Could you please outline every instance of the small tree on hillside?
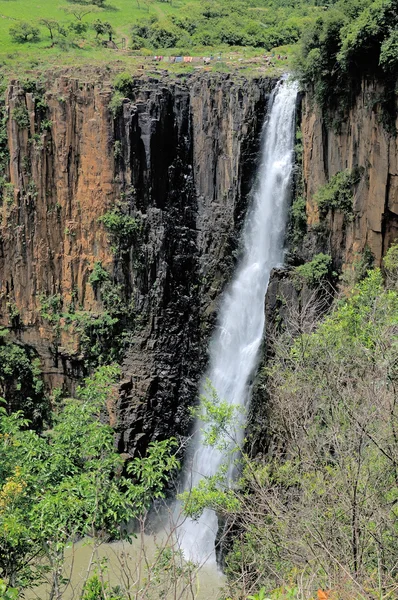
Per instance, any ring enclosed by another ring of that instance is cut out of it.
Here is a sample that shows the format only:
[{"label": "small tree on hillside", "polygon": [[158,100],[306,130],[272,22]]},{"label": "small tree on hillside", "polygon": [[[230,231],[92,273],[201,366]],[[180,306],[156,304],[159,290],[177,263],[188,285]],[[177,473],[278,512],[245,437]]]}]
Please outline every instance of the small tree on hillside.
[{"label": "small tree on hillside", "polygon": [[56,43],[55,35],[57,34],[61,36],[66,36],[66,31],[64,27],[57,20],[45,18],[39,19],[39,23],[48,29],[52,45]]},{"label": "small tree on hillside", "polygon": [[13,40],[13,41],[21,43],[32,42],[38,42],[40,39],[40,29],[26,22],[20,22],[10,27],[9,32]]},{"label": "small tree on hillside", "polygon": [[108,35],[109,37],[109,41],[113,41],[112,40],[114,33],[114,31],[112,25],[108,22],[104,22],[99,19],[98,19],[93,22],[92,26],[94,30],[96,33],[96,38],[97,38],[102,35]]},{"label": "small tree on hillside", "polygon": [[80,4],[76,4],[75,6],[67,7],[63,9],[65,13],[69,14],[75,17],[78,21],[82,21],[84,17],[91,13],[97,12],[100,10],[95,6],[86,5]]}]

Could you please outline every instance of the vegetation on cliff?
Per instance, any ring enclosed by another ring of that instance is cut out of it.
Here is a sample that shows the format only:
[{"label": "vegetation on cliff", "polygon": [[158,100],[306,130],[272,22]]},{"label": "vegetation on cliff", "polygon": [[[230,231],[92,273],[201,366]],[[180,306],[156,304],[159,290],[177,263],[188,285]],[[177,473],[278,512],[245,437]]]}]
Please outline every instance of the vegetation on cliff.
[{"label": "vegetation on cliff", "polygon": [[25,418],[29,419],[33,428],[39,429],[43,426],[43,422],[48,419],[49,413],[48,400],[45,393],[39,358],[32,349],[24,347],[10,341],[8,329],[0,329],[0,394],[5,400],[4,407],[8,414],[17,411],[21,411]]},{"label": "vegetation on cliff", "polygon": [[397,30],[398,26],[398,0],[338,0],[306,29],[300,41],[300,50],[297,56],[296,68],[303,84],[314,87],[316,97],[323,108],[328,107],[335,111],[337,107],[343,112],[358,92],[358,88],[363,78],[375,78],[382,82],[387,89],[383,97],[375,100],[382,100],[387,113],[386,117],[388,121],[388,110],[393,110],[398,62]]}]

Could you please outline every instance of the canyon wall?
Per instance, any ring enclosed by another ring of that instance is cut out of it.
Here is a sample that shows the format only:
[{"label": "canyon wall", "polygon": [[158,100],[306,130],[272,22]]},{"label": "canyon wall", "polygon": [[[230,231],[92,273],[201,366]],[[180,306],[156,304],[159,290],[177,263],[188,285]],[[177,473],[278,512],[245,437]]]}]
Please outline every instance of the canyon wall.
[{"label": "canyon wall", "polygon": [[[393,240],[398,237],[398,138],[396,134],[398,127],[398,119],[391,123],[391,114],[387,114],[382,102],[386,92],[380,84],[370,81],[363,81],[358,95],[344,119],[331,123],[316,105],[311,94],[304,96],[302,118],[304,183],[309,227],[315,229],[320,219],[314,196],[315,192],[337,172],[358,167],[363,169],[363,174],[354,194],[353,213],[347,220],[341,212],[329,213],[326,224],[328,238],[327,249],[333,257],[338,268],[353,261],[367,246],[375,256],[375,264],[380,264],[381,259]],[[398,114],[398,100],[395,96],[395,118]]]},{"label": "canyon wall", "polygon": [[[100,72],[92,81],[65,76],[49,77],[46,92],[12,81],[6,99],[8,148],[7,183],[3,186],[0,239],[0,324],[9,328],[15,341],[30,347],[41,359],[47,386],[71,389],[90,368],[75,317],[97,329],[106,310],[101,292],[90,278],[98,264],[108,274],[115,293],[129,309],[122,364],[123,372],[114,419],[119,450],[123,452],[143,451],[151,439],[187,433],[189,425],[188,408],[196,397],[199,377],[205,371],[209,338],[215,322],[220,293],[231,274],[239,251],[239,233],[257,166],[261,131],[269,95],[276,82],[271,79],[247,79],[214,74],[201,74],[174,79],[166,75],[131,79],[125,98],[109,110],[115,93]],[[382,90],[375,84],[364,83],[354,105],[338,128],[331,126],[308,94],[303,98],[301,116],[304,191],[307,203],[308,231],[300,253],[308,261],[316,251],[330,252],[338,269],[352,262],[367,245],[378,262],[398,232],[398,138],[385,129],[380,98]],[[354,195],[353,214],[349,217],[330,210],[321,228],[314,193],[339,171],[363,166],[363,175]],[[281,295],[297,306],[302,300],[286,272],[277,271],[271,279],[266,309],[268,327],[284,308],[279,306]],[[115,240],[101,218],[109,211],[133,218],[138,230],[125,246],[115,248]],[[257,423],[259,437],[267,423],[253,402],[252,423]],[[264,385],[259,400],[264,404]]]},{"label": "canyon wall", "polygon": [[[0,324],[10,328],[16,340],[33,348],[41,358],[48,387],[71,387],[88,369],[75,327],[67,323],[77,315],[94,323],[104,311],[102,298],[89,278],[98,263],[108,273],[126,303],[133,306],[124,361],[116,423],[119,450],[125,451],[143,450],[151,439],[172,434],[186,433],[188,425],[187,407],[196,398],[198,378],[205,368],[208,339],[215,320],[218,298],[235,262],[239,232],[257,162],[261,130],[269,94],[276,81],[268,79],[251,80],[204,74],[182,79],[137,78],[130,83],[128,95],[117,108],[115,117],[109,109],[113,90],[105,83],[82,82],[67,76],[57,77],[42,95],[12,81],[7,93],[9,164],[9,181],[3,189],[0,259]],[[130,246],[115,251],[112,238],[99,218],[116,208],[139,222],[139,232]]]}]

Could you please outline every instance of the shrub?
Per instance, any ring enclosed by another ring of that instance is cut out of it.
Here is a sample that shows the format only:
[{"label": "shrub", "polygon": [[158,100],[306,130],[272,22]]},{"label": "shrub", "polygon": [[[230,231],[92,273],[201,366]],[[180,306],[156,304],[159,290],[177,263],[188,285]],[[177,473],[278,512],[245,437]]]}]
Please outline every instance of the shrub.
[{"label": "shrub", "polygon": [[380,65],[387,71],[393,72],[398,66],[398,29],[393,29],[389,37],[385,39],[381,46],[380,59]]},{"label": "shrub", "polygon": [[7,341],[8,330],[3,330],[0,340],[0,381],[1,393],[7,400],[6,408],[10,412],[22,410],[25,417],[29,418],[34,428],[41,428],[43,421],[48,415],[48,403],[45,393],[40,366],[40,361],[30,348]]},{"label": "shrub", "polygon": [[95,288],[102,283],[109,280],[109,275],[107,271],[102,267],[102,263],[99,261],[95,263],[93,269],[89,277],[89,283]]},{"label": "shrub", "polygon": [[171,28],[167,28],[156,24],[151,28],[149,37],[148,41],[150,46],[156,49],[161,48],[170,48],[175,47],[179,39],[178,31]]},{"label": "shrub", "polygon": [[40,39],[40,29],[34,26],[27,22],[20,22],[10,27],[9,32],[12,38],[16,42],[22,43],[31,42],[38,42]]},{"label": "shrub", "polygon": [[115,91],[112,96],[109,106],[110,111],[114,119],[119,113],[120,113],[123,105],[123,101],[125,97],[125,95],[118,91]]},{"label": "shrub", "polygon": [[359,182],[363,173],[363,169],[356,168],[351,171],[347,170],[339,172],[335,175],[331,177],[328,183],[320,188],[315,195],[315,200],[318,206],[321,216],[325,216],[329,210],[338,210],[348,214],[352,213],[353,189]]},{"label": "shrub", "polygon": [[332,275],[332,260],[330,256],[322,253],[319,253],[309,262],[295,268],[295,272],[296,278],[300,281],[304,281],[309,287],[313,288],[319,285],[324,280]]},{"label": "shrub", "polygon": [[128,72],[124,72],[117,75],[114,80],[113,85],[118,92],[123,93],[127,97],[131,95],[133,82],[131,74],[127,73]]},{"label": "shrub", "polygon": [[297,197],[292,204],[290,211],[290,226],[292,242],[296,244],[300,242],[304,236],[307,230],[307,225],[306,202],[303,197]]},{"label": "shrub", "polygon": [[398,242],[394,242],[389,249],[386,254],[383,260],[383,266],[387,277],[387,281],[395,286],[398,282]]},{"label": "shrub", "polygon": [[80,21],[75,21],[77,22],[72,22],[69,26],[69,30],[74,33],[81,36],[82,35],[87,31],[88,27],[87,23]]},{"label": "shrub", "polygon": [[134,241],[139,229],[139,225],[136,219],[129,215],[124,214],[119,207],[116,207],[108,211],[98,219],[109,233],[113,251],[127,251]]},{"label": "shrub", "polygon": [[19,128],[24,129],[28,128],[30,124],[29,115],[27,108],[23,105],[18,105],[20,106],[15,107],[12,112],[12,117],[17,124]]}]

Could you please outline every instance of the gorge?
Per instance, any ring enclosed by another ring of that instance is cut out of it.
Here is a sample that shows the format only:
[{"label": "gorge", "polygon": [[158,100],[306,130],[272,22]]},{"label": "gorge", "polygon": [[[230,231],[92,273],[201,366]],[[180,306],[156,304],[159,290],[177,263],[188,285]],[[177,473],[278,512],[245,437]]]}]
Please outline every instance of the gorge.
[{"label": "gorge", "polygon": [[[344,118],[338,122],[316,103],[311,89],[298,95],[276,79],[203,72],[184,75],[130,76],[92,67],[76,76],[67,70],[45,74],[45,81],[13,79],[7,87],[2,119],[5,180],[2,190],[0,254],[0,322],[10,340],[39,361],[46,388],[56,398],[75,393],[79,383],[99,365],[119,362],[123,374],[106,402],[107,416],[116,435],[116,448],[123,459],[143,456],[153,443],[174,436],[184,445],[194,423],[189,409],[197,400],[203,374],[208,373],[218,395],[241,405],[253,378],[253,400],[248,416],[248,455],[272,457],[276,447],[282,465],[295,453],[278,430],[272,439],[269,412],[275,389],[261,378],[276,354],[274,333],[289,331],[291,314],[299,315],[313,295],[314,269],[301,278],[299,269],[319,259],[328,284],[328,310],[342,274],[343,298],[356,295],[344,289],[344,283],[372,265],[378,267],[398,236],[398,144],[396,130],[385,126],[382,82],[364,78]],[[220,364],[214,359],[225,335],[237,322],[254,326],[233,331],[243,352],[223,355]],[[256,227],[263,220],[276,234],[270,249]],[[196,470],[213,474],[213,459],[205,454]],[[391,350],[396,323],[388,323],[384,352]],[[256,204],[264,196],[283,201],[280,207]],[[304,320],[296,325],[301,336],[313,331]],[[246,295],[245,311],[235,293],[239,287]],[[292,179],[292,207],[284,205]],[[328,450],[334,457],[336,448],[327,438]],[[213,514],[212,547],[217,529]],[[318,399],[318,387],[306,396]],[[364,295],[372,299],[375,292],[366,288]],[[236,375],[236,392],[228,387]],[[260,213],[261,219],[251,207],[252,198]],[[305,377],[294,389],[305,389]],[[234,523],[238,532],[245,515]],[[389,389],[384,380],[376,390]],[[285,358],[280,373],[292,357]],[[395,314],[391,306],[383,314]],[[345,380],[342,388],[352,391]]]},{"label": "gorge", "polygon": [[[187,408],[195,398],[199,377],[205,370],[207,344],[215,322],[220,294],[232,273],[239,247],[238,241],[257,165],[261,130],[270,94],[276,83],[273,79],[233,80],[227,75],[195,75],[184,81],[132,79],[125,93],[126,97],[114,119],[108,107],[113,94],[104,79],[99,85],[96,73],[89,74],[93,83],[81,83],[71,76],[48,77],[47,92],[12,82],[6,94],[7,132],[10,159],[7,198],[2,207],[1,266],[1,321],[21,344],[29,346],[41,358],[47,386],[70,388],[99,356],[86,356],[76,331],[81,335],[83,317],[90,323],[106,311],[99,286],[89,282],[95,265],[100,263],[125,303],[132,302],[127,343],[121,342],[124,375],[116,408],[118,446],[121,452],[143,451],[151,439],[188,432]],[[383,128],[375,85],[364,83],[347,119],[336,134],[316,110],[312,110],[310,96],[305,96],[301,115],[303,175],[308,230],[299,250],[300,260],[309,260],[320,250],[331,255],[336,269],[352,263],[356,255],[368,246],[378,264],[397,232],[396,186],[398,157],[397,140]],[[340,211],[329,212],[320,224],[314,197],[316,190],[338,172],[358,166],[365,170],[355,190],[353,218],[348,219]],[[115,210],[134,217],[140,225],[134,238],[117,239],[118,232],[107,231],[101,219],[106,212]],[[21,127],[12,116],[21,105],[29,115],[29,125]],[[56,323],[47,304],[52,302],[60,315]],[[75,311],[81,316],[80,321],[67,317]],[[112,327],[103,335],[116,335]]]}]

